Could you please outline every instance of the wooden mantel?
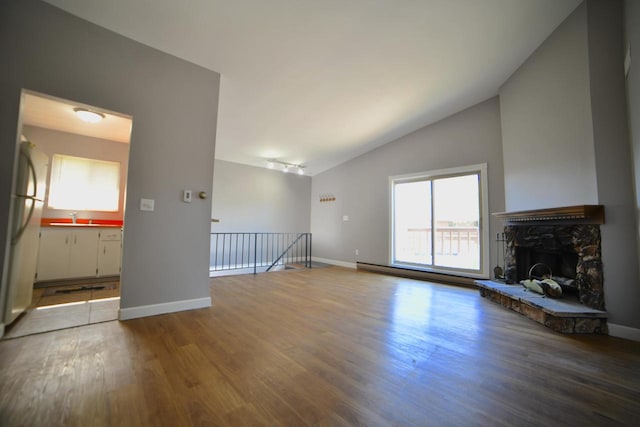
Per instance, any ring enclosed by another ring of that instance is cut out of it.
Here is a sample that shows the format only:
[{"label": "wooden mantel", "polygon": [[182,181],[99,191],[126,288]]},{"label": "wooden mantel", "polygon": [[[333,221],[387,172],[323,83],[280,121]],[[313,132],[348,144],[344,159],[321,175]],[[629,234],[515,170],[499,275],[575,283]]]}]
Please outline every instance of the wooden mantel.
[{"label": "wooden mantel", "polygon": [[493,213],[494,216],[506,222],[512,223],[556,221],[567,222],[573,222],[593,224],[604,224],[604,205],[578,205],[573,206],[533,210]]}]

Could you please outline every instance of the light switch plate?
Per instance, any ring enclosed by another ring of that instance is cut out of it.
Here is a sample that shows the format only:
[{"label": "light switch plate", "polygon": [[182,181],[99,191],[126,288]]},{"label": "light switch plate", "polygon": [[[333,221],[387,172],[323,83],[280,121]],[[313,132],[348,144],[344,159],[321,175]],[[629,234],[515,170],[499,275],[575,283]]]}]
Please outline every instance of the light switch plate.
[{"label": "light switch plate", "polygon": [[343,215],[343,221],[349,221],[349,216],[347,215]]},{"label": "light switch plate", "polygon": [[140,210],[143,211],[154,211],[154,207],[155,201],[152,199],[147,199],[141,198],[140,201]]}]

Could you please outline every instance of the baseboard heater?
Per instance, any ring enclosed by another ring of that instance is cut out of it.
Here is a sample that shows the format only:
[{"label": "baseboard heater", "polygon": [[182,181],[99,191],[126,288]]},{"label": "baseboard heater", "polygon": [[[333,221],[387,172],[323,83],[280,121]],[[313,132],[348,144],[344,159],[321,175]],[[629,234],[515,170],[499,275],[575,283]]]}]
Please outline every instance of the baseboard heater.
[{"label": "baseboard heater", "polygon": [[420,270],[402,267],[397,267],[359,262],[356,262],[357,270],[367,271],[385,274],[395,276],[435,282],[477,289],[478,288],[475,282],[476,279],[438,273],[429,272]]}]

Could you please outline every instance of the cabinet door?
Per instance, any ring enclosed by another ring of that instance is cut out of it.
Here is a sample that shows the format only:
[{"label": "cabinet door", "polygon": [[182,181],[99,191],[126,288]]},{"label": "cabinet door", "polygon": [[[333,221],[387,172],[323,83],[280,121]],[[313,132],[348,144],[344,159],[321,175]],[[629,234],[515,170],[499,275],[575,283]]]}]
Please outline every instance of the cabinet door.
[{"label": "cabinet door", "polygon": [[67,277],[69,264],[70,242],[71,236],[68,230],[48,228],[43,228],[41,231],[38,256],[37,271],[37,281],[59,279]]},{"label": "cabinet door", "polygon": [[98,259],[98,276],[111,276],[120,274],[121,252],[121,241],[101,241],[99,246]]},{"label": "cabinet door", "polygon": [[70,252],[68,277],[96,277],[98,245],[98,229],[72,230],[70,243],[71,247]]}]

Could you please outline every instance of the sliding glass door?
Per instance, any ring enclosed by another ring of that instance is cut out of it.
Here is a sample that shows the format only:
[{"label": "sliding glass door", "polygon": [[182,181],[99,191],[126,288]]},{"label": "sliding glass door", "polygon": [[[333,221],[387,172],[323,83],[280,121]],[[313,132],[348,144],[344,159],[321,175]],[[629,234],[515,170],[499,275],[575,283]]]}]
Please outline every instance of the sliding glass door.
[{"label": "sliding glass door", "polygon": [[391,265],[416,267],[436,271],[459,273],[479,277],[485,273],[484,258],[485,241],[482,222],[484,205],[483,200],[483,187],[485,164],[477,166],[391,177]]},{"label": "sliding glass door", "polygon": [[395,261],[408,264],[427,265],[433,264],[432,240],[431,231],[432,217],[431,182],[426,180],[413,182],[399,182],[394,185],[394,211]]}]

